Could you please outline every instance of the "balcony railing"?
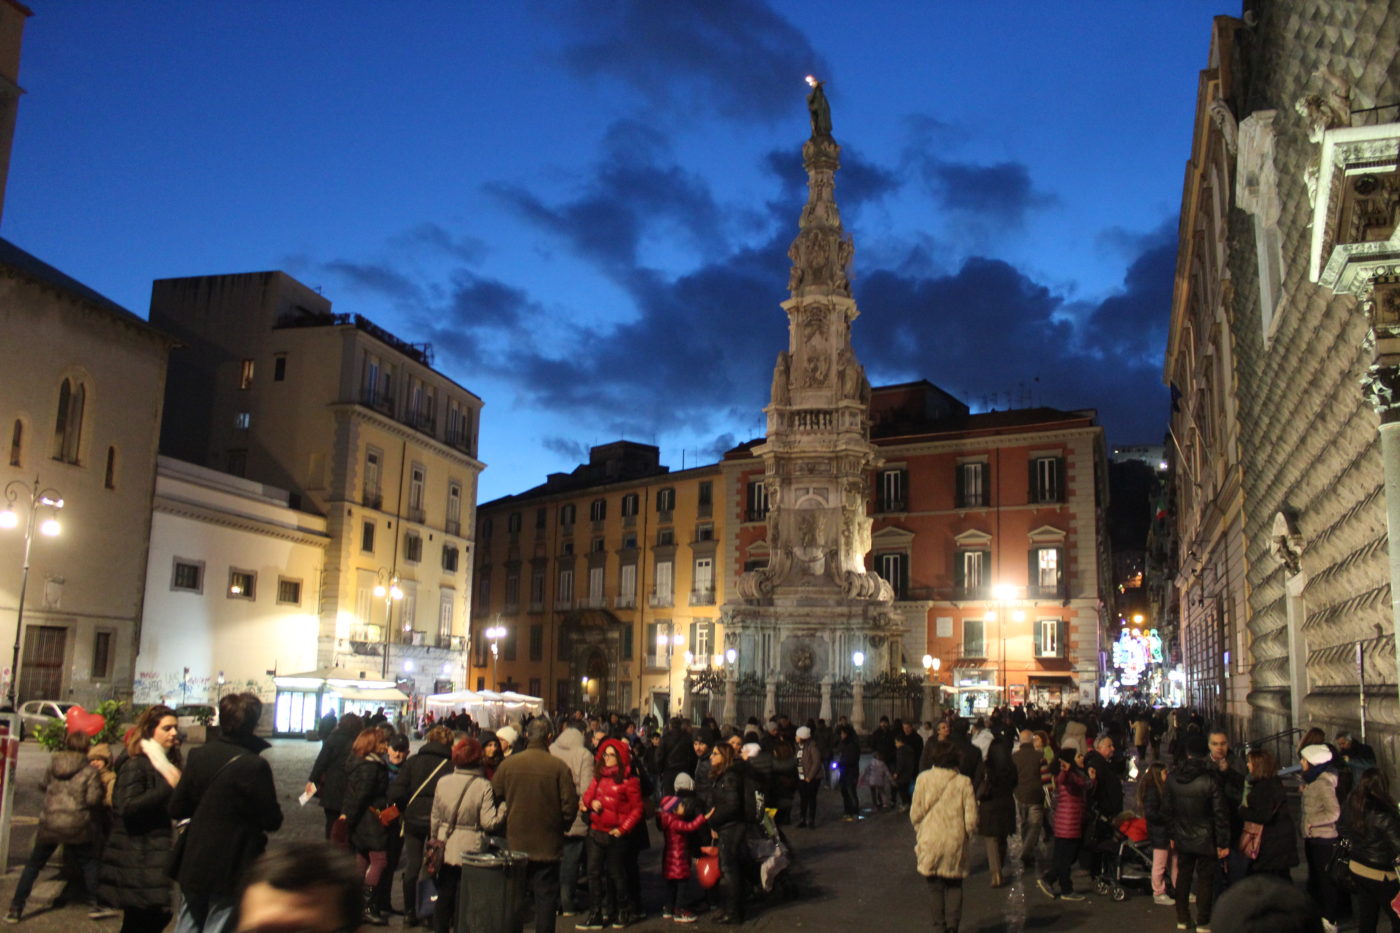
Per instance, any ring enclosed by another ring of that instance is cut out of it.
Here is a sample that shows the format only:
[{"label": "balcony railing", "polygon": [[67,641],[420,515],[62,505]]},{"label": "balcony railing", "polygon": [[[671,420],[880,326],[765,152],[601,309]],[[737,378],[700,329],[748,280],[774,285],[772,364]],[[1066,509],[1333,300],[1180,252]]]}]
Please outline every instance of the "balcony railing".
[{"label": "balcony railing", "polygon": [[973,586],[963,585],[954,588],[954,599],[961,600],[985,600],[991,597],[990,587],[986,585],[977,585]]},{"label": "balcony railing", "polygon": [[382,509],[382,492],[378,489],[367,489],[362,492],[362,502],[365,507],[376,509]]},{"label": "balcony railing", "polygon": [[657,514],[659,523],[664,524],[669,524],[673,522],[674,515],[673,510],[660,510]]},{"label": "balcony railing", "polygon": [[557,599],[554,604],[554,609],[557,611],[568,611],[574,609],[574,601],[571,597],[567,599]]},{"label": "balcony railing", "polygon": [[879,501],[877,509],[880,513],[898,512],[902,512],[906,511],[906,501],[902,498],[892,498],[883,498]]},{"label": "balcony railing", "polygon": [[715,590],[712,588],[701,590],[692,590],[689,599],[689,605],[694,606],[703,606],[714,605],[715,601]]},{"label": "balcony railing", "polygon": [[434,414],[430,411],[410,412],[408,419],[408,423],[417,430],[430,436],[434,436],[436,427]]},{"label": "balcony railing", "polygon": [[361,403],[371,408],[386,414],[392,414],[394,403],[393,397],[389,393],[367,387],[362,390]]},{"label": "balcony railing", "polygon": [[629,515],[624,515],[622,520],[623,522],[623,527],[628,528],[635,527],[637,519],[636,514],[631,514]]},{"label": "balcony railing", "polygon": [[1064,580],[1062,579],[1056,584],[1045,586],[1027,586],[1027,599],[1056,599],[1065,597],[1067,593]]},{"label": "balcony railing", "polygon": [[761,522],[766,520],[768,509],[759,509],[751,508],[746,511],[745,522]]},{"label": "balcony railing", "polygon": [[674,593],[660,593],[653,591],[648,598],[648,606],[652,608],[665,608],[672,607],[674,602]]},{"label": "balcony railing", "polygon": [[420,524],[424,523],[426,518],[425,511],[422,507],[409,506],[406,511],[406,517],[409,521]]},{"label": "balcony railing", "polygon": [[619,595],[614,598],[614,608],[621,609],[633,609],[636,605],[636,597],[633,595]]},{"label": "balcony railing", "polygon": [[469,432],[459,426],[448,430],[445,437],[446,443],[450,446],[465,452],[470,452],[471,446],[471,436]]},{"label": "balcony railing", "polygon": [[461,524],[459,519],[446,519],[444,530],[447,534],[460,537],[460,532]]},{"label": "balcony railing", "polygon": [[590,595],[582,599],[582,605],[587,608],[603,608],[606,604],[606,598],[602,595]]},{"label": "balcony railing", "polygon": [[464,636],[439,634],[436,639],[435,647],[439,649],[455,652],[459,652],[465,650],[465,641]]}]

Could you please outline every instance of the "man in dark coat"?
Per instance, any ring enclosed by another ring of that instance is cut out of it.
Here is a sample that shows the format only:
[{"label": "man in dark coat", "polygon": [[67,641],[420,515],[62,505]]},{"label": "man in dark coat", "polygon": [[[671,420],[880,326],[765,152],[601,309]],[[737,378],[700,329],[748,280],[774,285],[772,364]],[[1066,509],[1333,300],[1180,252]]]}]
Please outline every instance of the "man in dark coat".
[{"label": "man in dark coat", "polygon": [[526,726],[527,748],[502,761],[492,780],[494,792],[507,804],[507,838],[510,849],[529,854],[528,875],[534,896],[536,933],[554,933],[560,894],[560,867],[565,833],[572,825],[578,810],[579,798],[569,766],[549,752],[550,729],[545,719],[537,718]]},{"label": "man in dark coat", "polygon": [[1095,776],[1090,798],[1092,805],[1089,817],[1090,825],[1086,827],[1086,848],[1091,876],[1096,877],[1106,873],[1106,866],[1111,856],[1104,848],[1113,831],[1113,822],[1124,809],[1124,796],[1122,778],[1114,763],[1115,742],[1107,733],[1096,738],[1092,749],[1084,756],[1084,768]]},{"label": "man in dark coat", "polygon": [[262,713],[262,702],[250,692],[225,696],[219,701],[220,737],[190,752],[187,767],[168,802],[172,820],[190,819],[174,875],[182,892],[182,905],[177,924],[178,929],[222,933],[232,928],[243,873],[266,848],[267,834],[280,828],[283,818],[269,765],[259,754],[270,745],[253,734]]},{"label": "man in dark coat", "polygon": [[1046,763],[1043,752],[1034,746],[1032,733],[1028,729],[1020,733],[1020,745],[1011,757],[1018,773],[1015,796],[1022,846],[1021,861],[1027,867],[1034,865],[1042,832],[1045,813],[1045,796],[1042,772]]},{"label": "man in dark coat", "polygon": [[403,820],[402,887],[406,926],[417,926],[419,919],[416,915],[417,888],[436,786],[441,777],[454,771],[450,762],[452,733],[446,726],[438,725],[428,730],[426,740],[417,752],[406,760],[390,784],[389,800],[400,808]]},{"label": "man in dark coat", "polygon": [[691,734],[685,730],[683,720],[679,717],[673,717],[670,721],[669,728],[663,737],[659,757],[662,763],[661,780],[661,794],[666,797],[674,793],[674,777],[681,772],[693,773],[696,761]]},{"label": "man in dark coat", "polygon": [[340,816],[347,773],[345,766],[351,747],[362,729],[362,720],[357,714],[348,713],[339,720],[335,729],[325,740],[309,774],[305,792],[318,798],[324,810],[325,834],[328,839],[332,828]]},{"label": "man in dark coat", "polygon": [[1190,915],[1190,898],[1194,889],[1197,898],[1198,916],[1195,926],[1209,926],[1214,895],[1213,875],[1217,861],[1228,856],[1231,844],[1229,816],[1225,797],[1219,782],[1212,773],[1215,768],[1208,760],[1205,740],[1198,732],[1186,739],[1187,761],[1168,776],[1161,809],[1178,855],[1178,882],[1176,888],[1176,907],[1178,924],[1189,930],[1193,925]]},{"label": "man in dark coat", "polygon": [[893,773],[896,763],[896,750],[894,740],[894,733],[891,728],[890,721],[887,716],[881,716],[878,726],[870,735],[870,743],[873,753],[881,759]]}]

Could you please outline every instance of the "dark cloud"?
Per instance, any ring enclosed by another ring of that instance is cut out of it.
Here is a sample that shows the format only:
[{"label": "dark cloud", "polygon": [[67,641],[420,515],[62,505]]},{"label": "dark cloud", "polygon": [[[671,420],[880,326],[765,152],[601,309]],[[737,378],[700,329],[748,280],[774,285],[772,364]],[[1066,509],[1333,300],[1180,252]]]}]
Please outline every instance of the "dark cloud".
[{"label": "dark cloud", "polygon": [[800,29],[758,0],[727,0],[723,3],[697,2],[578,3],[548,7],[567,18],[567,34],[577,38],[563,52],[566,63],[580,76],[618,80],[644,96],[657,111],[669,111],[681,119],[691,118],[698,111],[713,111],[727,119],[774,120],[804,113],[802,76],[811,72],[829,78],[829,70]]},{"label": "dark cloud", "polygon": [[1177,255],[1177,240],[1175,224],[1168,224],[1142,239],[1140,252],[1127,268],[1122,291],[1096,304],[1083,324],[1082,330],[1086,346],[1103,360],[1139,363],[1160,369],[1166,342]]},{"label": "dark cloud", "polygon": [[472,328],[500,328],[509,330],[518,327],[524,319],[526,312],[537,309],[523,290],[494,279],[482,277],[464,270],[455,275],[450,301],[451,312],[456,320],[469,323]]},{"label": "dark cloud", "polygon": [[410,249],[426,248],[432,249],[465,262],[472,263],[479,261],[486,251],[484,242],[474,237],[453,234],[437,223],[425,222],[390,240],[392,246]]},{"label": "dark cloud", "polygon": [[351,287],[378,293],[400,301],[420,301],[422,294],[419,285],[400,272],[382,263],[369,263],[344,260],[335,260],[321,264],[321,269],[343,279]]},{"label": "dark cloud", "polygon": [[556,436],[545,437],[541,442],[542,446],[558,455],[565,460],[580,463],[588,461],[589,447],[577,441]]},{"label": "dark cloud", "polygon": [[930,159],[923,166],[924,180],[939,206],[949,211],[977,217],[996,224],[1019,228],[1023,226],[1028,212],[1055,203],[1055,197],[1035,191],[1026,165],[1016,162],[1005,162],[992,165],[979,165]]}]

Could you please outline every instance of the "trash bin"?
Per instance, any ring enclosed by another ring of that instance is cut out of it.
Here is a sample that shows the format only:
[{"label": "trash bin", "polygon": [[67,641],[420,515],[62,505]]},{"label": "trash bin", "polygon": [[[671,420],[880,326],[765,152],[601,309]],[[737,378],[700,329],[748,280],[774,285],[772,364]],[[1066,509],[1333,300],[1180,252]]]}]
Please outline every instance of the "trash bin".
[{"label": "trash bin", "polygon": [[493,850],[463,857],[456,930],[474,933],[521,933],[523,926],[522,912],[528,862],[528,853],[519,851]]}]

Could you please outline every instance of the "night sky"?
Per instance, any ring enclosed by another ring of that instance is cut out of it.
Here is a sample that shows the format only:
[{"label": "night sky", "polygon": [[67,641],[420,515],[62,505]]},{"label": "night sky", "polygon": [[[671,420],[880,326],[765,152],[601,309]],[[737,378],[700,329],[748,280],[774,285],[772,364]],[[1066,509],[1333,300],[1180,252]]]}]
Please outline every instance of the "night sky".
[{"label": "night sky", "polygon": [[1175,259],[1176,226],[1200,72],[1207,62],[1211,16],[1239,8],[1184,0],[1161,3],[654,2],[550,3],[379,2],[107,3],[37,1],[28,24],[19,81],[24,89],[1,235],[144,316],[153,278],[281,269],[410,341],[432,341],[438,368],[484,398],[482,499],[522,490],[585,459],[588,446],[622,437],[658,444],[673,469],[706,461],[760,432],[774,357],[785,345],[786,254],[806,192],[799,148],[809,133],[803,76],[813,72],[825,82],[843,158],[835,194],[855,243],[856,350],[875,384],[927,378],[982,410],[1030,404],[1098,409],[1111,443],[1160,443],[1168,409],[1161,373]]}]

